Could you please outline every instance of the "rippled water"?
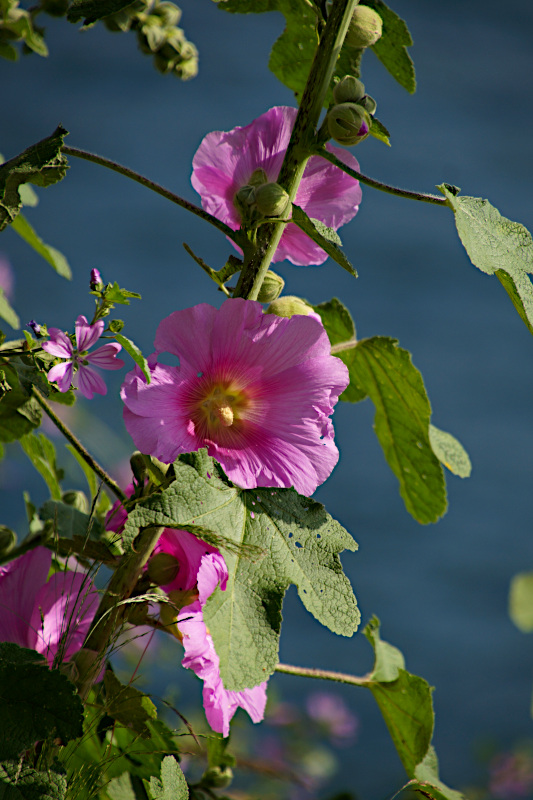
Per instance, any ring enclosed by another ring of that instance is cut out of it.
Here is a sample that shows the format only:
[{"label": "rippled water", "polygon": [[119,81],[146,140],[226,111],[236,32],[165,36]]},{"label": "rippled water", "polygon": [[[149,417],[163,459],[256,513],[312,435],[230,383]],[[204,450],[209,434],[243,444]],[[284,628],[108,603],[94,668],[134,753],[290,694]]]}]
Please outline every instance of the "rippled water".
[{"label": "rippled water", "polygon": [[[334,265],[308,269],[278,264],[289,291],[317,302],[339,295],[352,311],[360,337],[379,334],[397,337],[421,370],[434,408],[434,423],[461,438],[475,465],[470,480],[449,477],[450,511],[438,525],[422,528],[407,515],[373,433],[370,403],[340,407],[334,415],[342,462],[317,496],[354,535],[361,549],[342,558],[367,620],[375,612],[382,620],[382,636],[405,651],[408,668],[435,685],[436,743],[443,779],[455,786],[477,779],[474,743],[489,735],[504,745],[531,732],[529,709],[533,671],[533,641],[515,630],[507,616],[507,587],[514,572],[533,567],[532,506],[533,400],[533,341],[497,282],[472,268],[458,241],[450,212],[365,189],[360,214],[341,234],[360,276],[356,282]],[[60,121],[71,133],[67,142],[123,162],[195,201],[189,181],[191,157],[206,131],[244,125],[274,104],[292,104],[291,94],[265,69],[270,45],[283,26],[281,15],[230,17],[206,0],[182,0],[184,28],[201,50],[201,76],[185,85],[156,73],[130,37],[97,29],[79,33],[62,20],[47,23],[51,58],[1,64],[0,149],[7,158],[51,132]],[[530,185],[533,63],[533,7],[529,1],[423,3],[399,0],[393,6],[411,25],[420,90],[410,98],[369,53],[363,76],[368,89],[378,100],[378,116],[392,130],[392,149],[370,139],[356,150],[363,172],[388,182],[428,191],[443,181],[461,186],[464,193],[488,198],[507,216],[533,227]],[[120,310],[131,336],[149,353],[158,321],[173,310],[204,300],[218,304],[222,298],[181,248],[184,240],[215,268],[224,262],[229,248],[220,235],[148,191],[98,167],[73,159],[69,176],[60,184],[40,193],[41,205],[27,215],[43,237],[68,255],[75,275],[71,285],[60,279],[8,230],[0,245],[17,269],[16,307],[22,317],[70,328],[77,313],[91,313],[85,292],[90,268],[144,295],[142,304]],[[392,795],[404,776],[377,711],[363,690],[338,689],[361,718],[361,741],[345,758],[341,783],[372,799]],[[313,621],[291,590],[286,601],[281,657],[286,662],[362,673],[370,666],[370,649],[362,637],[341,641]],[[116,393],[121,378],[114,373],[113,396],[86,406],[97,418],[77,420],[102,461],[117,465],[131,445],[114,421],[110,432],[103,421],[107,413],[120,414]],[[21,461],[14,446],[10,466],[2,468],[4,520],[22,529]],[[310,688],[304,680],[278,676],[274,679],[287,696],[302,697]],[[31,490],[37,501],[45,496],[37,478]]]}]

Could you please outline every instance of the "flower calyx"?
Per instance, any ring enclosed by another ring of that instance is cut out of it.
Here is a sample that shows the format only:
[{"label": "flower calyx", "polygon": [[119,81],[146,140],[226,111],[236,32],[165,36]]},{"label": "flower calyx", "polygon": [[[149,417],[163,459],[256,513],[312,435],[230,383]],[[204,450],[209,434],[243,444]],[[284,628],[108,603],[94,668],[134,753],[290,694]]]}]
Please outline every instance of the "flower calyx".
[{"label": "flower calyx", "polygon": [[257,298],[260,303],[270,303],[276,300],[282,292],[285,285],[285,282],[281,276],[270,270],[268,270],[262,284]]},{"label": "flower calyx", "polygon": [[330,135],[334,140],[340,144],[347,146],[352,146],[358,144],[369,135],[372,122],[371,116],[362,105],[354,103],[342,103],[332,107],[328,112],[326,118],[327,128]]},{"label": "flower calyx", "polygon": [[255,200],[257,209],[262,216],[269,217],[278,217],[284,214],[289,204],[289,195],[280,185],[274,182],[270,182],[257,187],[255,191]]},{"label": "flower calyx", "polygon": [[359,48],[366,48],[372,46],[381,38],[383,30],[383,24],[382,19],[378,13],[373,9],[364,5],[358,4],[353,13],[348,30],[346,34],[345,41],[350,47]]},{"label": "flower calyx", "polygon": [[277,316],[289,318],[295,315],[312,315],[316,316],[316,313],[311,305],[304,300],[296,296],[287,295],[279,298],[273,301],[264,312],[266,314],[273,314]]}]

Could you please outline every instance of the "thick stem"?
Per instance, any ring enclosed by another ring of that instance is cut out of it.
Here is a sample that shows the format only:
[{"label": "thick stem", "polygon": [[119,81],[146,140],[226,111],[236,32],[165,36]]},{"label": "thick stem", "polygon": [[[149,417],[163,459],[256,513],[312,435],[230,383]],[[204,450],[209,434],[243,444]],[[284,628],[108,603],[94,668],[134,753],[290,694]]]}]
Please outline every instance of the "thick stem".
[{"label": "thick stem", "polygon": [[351,684],[361,686],[368,686],[371,682],[370,674],[366,676],[355,676],[348,674],[327,670],[300,667],[279,663],[276,667],[277,672],[305,677],[309,677]]},{"label": "thick stem", "polygon": [[[332,7],[310,71],[289,143],[277,182],[288,192],[291,202],[295,199],[296,193],[308,160],[316,129],[336,64],[353,12],[358,0],[335,0]],[[285,227],[285,223],[280,222],[262,226],[257,237],[258,247],[249,260],[244,264],[234,296],[256,299]]]},{"label": "thick stem", "polygon": [[135,181],[157,193],[213,225],[237,244],[240,240],[235,231],[212,215],[190,202],[127,167],[111,160],[83,150],[62,145],[61,151],[66,155],[74,156],[108,168]]},{"label": "thick stem", "polygon": [[33,396],[51,420],[72,445],[90,467],[101,479],[115,495],[120,501],[124,501],[128,498],[115,482],[95,460],[76,437],[59,417],[55,413],[51,407],[37,389],[33,385],[32,390]]},{"label": "thick stem", "polygon": [[315,154],[323,158],[339,168],[352,177],[358,180],[362,183],[376,189],[396,196],[442,206],[447,205],[447,200],[443,197],[430,194],[401,189],[375,180],[360,173],[350,167],[324,148],[315,150]]}]

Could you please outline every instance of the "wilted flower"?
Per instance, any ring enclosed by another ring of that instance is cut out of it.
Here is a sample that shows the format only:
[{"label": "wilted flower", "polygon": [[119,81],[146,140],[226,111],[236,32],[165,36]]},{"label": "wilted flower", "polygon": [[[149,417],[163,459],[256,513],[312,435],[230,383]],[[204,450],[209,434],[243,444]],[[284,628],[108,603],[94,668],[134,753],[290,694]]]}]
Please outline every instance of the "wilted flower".
[{"label": "wilted flower", "polygon": [[[241,217],[234,201],[239,190],[254,183],[258,174],[263,174],[263,183],[276,182],[290,138],[297,112],[294,107],[274,107],[245,127],[238,127],[228,132],[214,131],[204,137],[193,159],[192,185],[201,196],[203,208],[235,230],[241,226]],[[312,218],[317,219],[336,230],[354,217],[358,210],[362,195],[359,183],[341,170],[317,156],[309,159],[295,199],[296,203]],[[297,265],[323,264],[328,255],[294,224],[288,223],[275,253],[274,262],[286,259]],[[326,148],[353,169],[359,170],[358,162],[352,155],[328,144]]]},{"label": "wilted flower", "polygon": [[51,667],[57,656],[63,661],[69,660],[82,646],[98,607],[98,595],[90,579],[82,572],[63,571],[54,573],[47,582],[52,555],[48,549],[40,546],[0,567],[0,641],[13,643],[35,650],[45,656]]},{"label": "wilted flower", "polygon": [[67,392],[74,381],[83,395],[89,399],[93,398],[94,392],[103,395],[107,393],[107,388],[102,378],[89,364],[105,369],[114,370],[124,367],[126,363],[116,357],[122,348],[120,344],[113,342],[106,344],[88,355],[87,350],[95,344],[102,334],[104,329],[103,319],[90,326],[85,316],[79,315],[75,324],[76,349],[67,334],[57,328],[49,328],[50,340],[42,344],[42,349],[52,355],[66,360],[50,369],[48,376],[49,381],[58,383],[59,392]]},{"label": "wilted flower", "polygon": [[128,374],[122,388],[125,424],[138,449],[169,464],[180,454],[206,447],[210,455],[218,460],[230,479],[241,487],[294,487],[300,494],[311,494],[330,474],[338,459],[330,416],[340,394],[349,382],[347,367],[330,353],[330,343],[322,324],[307,316],[280,317],[263,314],[260,303],[236,298],[225,301],[219,311],[206,303],[175,312],[160,323],[155,339],[156,355],[164,351],[179,356],[180,367],[157,363],[157,358],[151,358],[151,383],[147,384],[139,368]]}]

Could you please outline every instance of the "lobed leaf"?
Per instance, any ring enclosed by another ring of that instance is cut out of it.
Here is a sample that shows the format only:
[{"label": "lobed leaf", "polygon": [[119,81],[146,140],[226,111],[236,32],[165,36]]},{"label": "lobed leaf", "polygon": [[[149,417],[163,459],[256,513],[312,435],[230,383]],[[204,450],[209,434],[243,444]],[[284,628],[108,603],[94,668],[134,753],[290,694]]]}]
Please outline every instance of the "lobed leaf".
[{"label": "lobed leaf", "polygon": [[147,790],[150,800],[188,800],[189,796],[189,789],[184,775],[176,759],[172,756],[166,756],[163,760],[161,766],[161,775],[160,779],[151,777],[149,782],[145,781],[145,786]]},{"label": "lobed leaf", "polygon": [[353,276],[357,278],[357,273],[344,253],[339,246],[342,243],[336,231],[317,220],[311,219],[308,216],[300,207],[293,203],[292,208],[292,221],[330,256],[337,263]]},{"label": "lobed leaf", "polygon": [[[51,246],[46,244],[37,234],[25,217],[19,213],[12,223],[12,229],[28,244],[51,265],[58,274],[70,280],[73,276],[69,265],[66,259],[58,250]],[[23,184],[20,189],[27,187]]]},{"label": "lobed leaf", "polygon": [[413,43],[412,37],[404,20],[400,17],[381,0],[365,0],[364,4],[374,9],[380,16],[383,22],[383,32],[381,37],[371,48],[396,81],[410,93],[414,93],[416,89],[416,81],[414,65],[407,50]]},{"label": "lobed leaf", "polygon": [[356,332],[354,323],[349,311],[338,298],[333,298],[329,301],[325,302],[313,307],[315,311],[319,314],[332,346],[346,343],[356,345]]},{"label": "lobed leaf", "polygon": [[64,137],[69,133],[62,126],[58,126],[52,135],[29,147],[19,155],[2,164],[0,168],[0,231],[15,219],[23,205],[19,190],[20,185],[28,183],[45,187],[53,184],[63,179],[68,167],[66,158],[60,153]]},{"label": "lobed leaf", "polygon": [[462,243],[473,265],[487,274],[496,276],[508,294],[516,309],[529,331],[533,334],[533,288],[529,274],[533,272],[533,241],[530,233],[523,225],[503,217],[497,209],[484,199],[458,195],[459,190],[447,184],[443,184],[438,187],[446,198],[454,213],[457,230]]},{"label": "lobed leaf", "polygon": [[126,545],[131,544],[140,529],[153,525],[176,528],[199,525],[233,542],[235,548],[225,549],[224,554],[230,575],[226,591],[216,590],[205,605],[204,616],[221,662],[221,675],[226,689],[239,690],[259,684],[273,672],[277,663],[283,597],[290,583],[295,584],[303,604],[321,623],[340,635],[350,636],[357,628],[360,616],[350,584],[343,572],[338,553],[344,549],[355,550],[357,546],[346,530],[327,513],[321,504],[299,495],[292,489],[265,489],[243,490],[229,483],[216,463],[203,450],[174,462],[175,480],[166,490],[140,501],[130,513],[123,534]]},{"label": "lobed leaf", "polygon": [[80,736],[82,732],[83,706],[74,686],[59,670],[49,670],[43,656],[35,652],[12,643],[0,643],[0,760],[17,759],[22,751],[51,736],[66,742]]},{"label": "lobed leaf", "polygon": [[65,776],[51,770],[40,772],[26,765],[22,765],[19,761],[5,761],[0,763],[0,799],[5,800],[66,800],[67,782]]}]

